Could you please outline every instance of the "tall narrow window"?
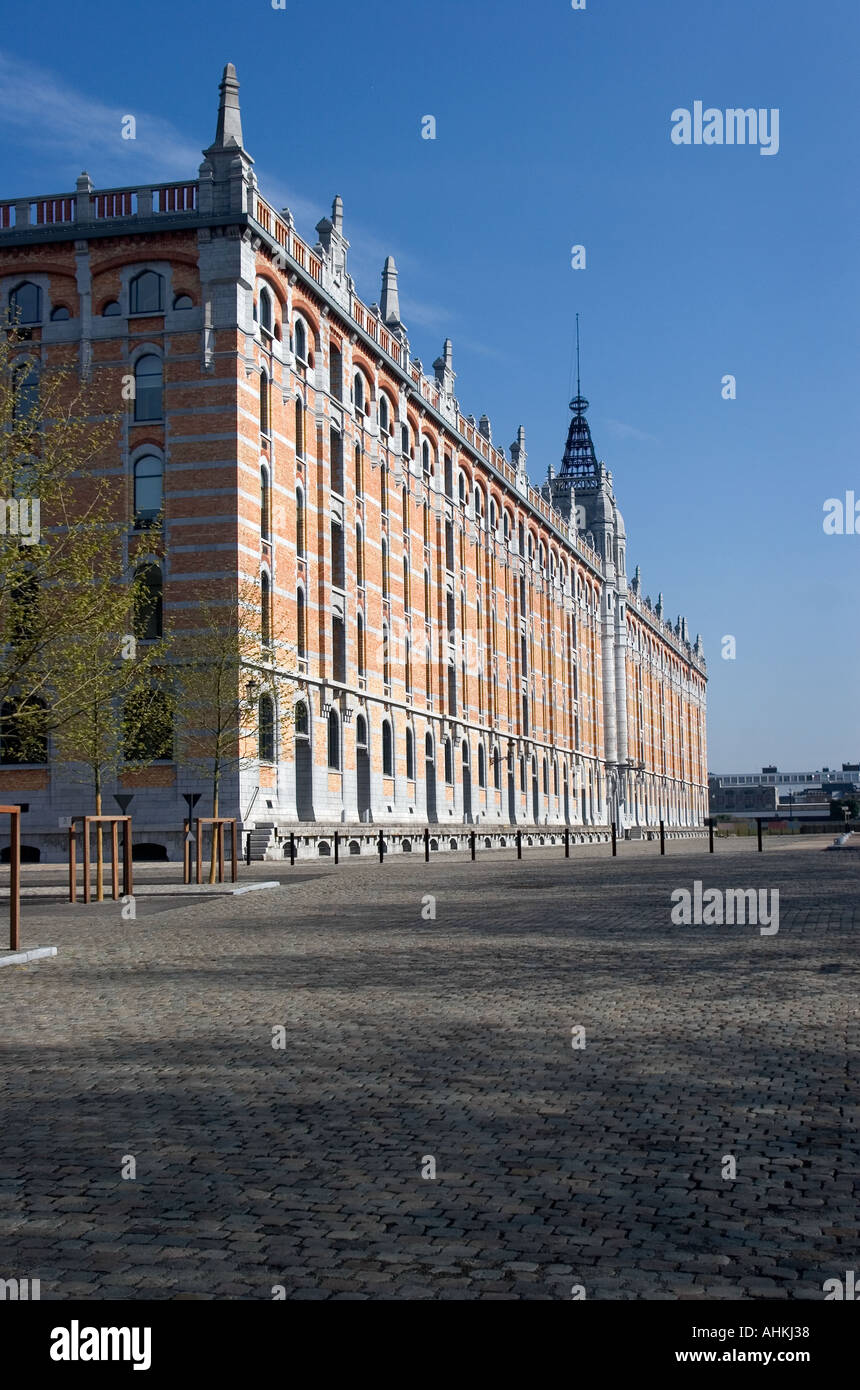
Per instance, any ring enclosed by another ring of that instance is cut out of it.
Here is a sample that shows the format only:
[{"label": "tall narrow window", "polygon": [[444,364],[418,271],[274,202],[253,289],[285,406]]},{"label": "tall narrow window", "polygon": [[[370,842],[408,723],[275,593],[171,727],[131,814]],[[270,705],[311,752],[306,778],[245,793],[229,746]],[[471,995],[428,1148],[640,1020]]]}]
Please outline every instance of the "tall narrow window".
[{"label": "tall narrow window", "polygon": [[485,752],[483,743],[479,743],[478,748],[478,786],[483,789],[486,788],[486,777]]},{"label": "tall narrow window", "polygon": [[429,546],[430,542],[430,508],[429,501],[425,499],[423,506],[423,541],[425,546]]},{"label": "tall narrow window", "polygon": [[411,696],[412,688],[411,642],[409,638],[405,638],[404,666],[404,673],[405,689],[407,696]]},{"label": "tall narrow window", "polygon": [[449,498],[453,499],[453,463],[451,455],[446,455],[444,462],[444,483],[445,493]]},{"label": "tall narrow window", "polygon": [[388,551],[387,541],[383,538],[381,545],[381,573],[382,597],[387,600],[389,597],[389,574]]},{"label": "tall narrow window", "polygon": [[422,465],[422,470],[425,475],[429,475],[431,467],[431,459],[430,446],[428,441],[424,440],[421,447]]},{"label": "tall narrow window", "polygon": [[425,690],[428,702],[432,696],[432,664],[431,649],[429,643],[425,647]]},{"label": "tall narrow window", "polygon": [[356,554],[356,582],[358,588],[363,588],[365,584],[363,535],[360,525],[357,525],[355,538]]},{"label": "tall narrow window", "polygon": [[270,435],[269,401],[269,379],[266,371],[261,371],[259,382],[259,395],[260,433],[265,436]]},{"label": "tall narrow window", "polygon": [[295,405],[295,443],[296,457],[300,459],[304,458],[305,440],[305,418],[304,405],[301,397],[297,397]]},{"label": "tall narrow window", "polygon": [[258,707],[258,756],[260,761],[269,762],[275,762],[275,727],[274,706],[272,698],[265,694],[260,697]]},{"label": "tall narrow window", "polygon": [[268,653],[271,649],[272,633],[271,587],[268,572],[262,571],[260,583],[261,599],[261,641],[264,652]]},{"label": "tall narrow window", "polygon": [[147,270],[133,278],[130,284],[130,314],[161,313],[163,308],[163,277],[155,272]]},{"label": "tall narrow window", "polygon": [[389,402],[387,396],[381,393],[379,399],[379,424],[380,434],[386,437],[390,435],[391,429],[391,414]]},{"label": "tall narrow window", "polygon": [[410,574],[409,561],[408,556],[404,556],[403,563],[403,596],[404,612],[408,614],[411,606],[411,597]]},{"label": "tall narrow window", "polygon": [[340,728],[339,719],[336,712],[333,708],[328,714],[328,767],[333,770],[340,770]]},{"label": "tall narrow window", "polygon": [[382,635],[383,649],[382,653],[383,659],[383,681],[386,688],[390,686],[390,664],[389,633],[388,626],[383,623]]},{"label": "tall narrow window", "polygon": [[146,456],[137,460],[134,466],[134,526],[140,529],[150,526],[157,520],[163,505],[163,465],[161,460],[154,456]]},{"label": "tall narrow window", "polygon": [[342,401],[343,387],[343,374],[342,355],[339,347],[332,343],[330,347],[329,358],[329,384],[331,396],[338,401]]},{"label": "tall narrow window", "polygon": [[380,466],[380,498],[381,512],[384,517],[388,514],[388,469],[384,460]]},{"label": "tall narrow window", "polygon": [[493,752],[493,769],[494,789],[501,790],[501,758],[499,749],[496,747]]},{"label": "tall narrow window", "polygon": [[360,372],[356,372],[354,376],[353,385],[353,401],[356,413],[363,416],[366,409],[366,395],[364,383],[364,379]]},{"label": "tall narrow window", "polygon": [[260,522],[261,532],[261,538],[265,541],[271,541],[271,495],[269,483],[269,473],[267,467],[261,467],[260,475],[261,497],[261,518]]},{"label": "tall narrow window", "polygon": [[332,674],[335,681],[345,684],[346,678],[346,653],[345,628],[343,618],[335,617],[332,623]]},{"label": "tall narrow window", "polygon": [[393,777],[394,773],[393,744],[391,724],[388,720],[384,720],[382,726],[382,745],[383,775],[389,777]]},{"label": "tall narrow window", "polygon": [[431,599],[430,576],[429,569],[425,567],[424,572],[424,600],[425,618],[428,623],[431,619]]},{"label": "tall narrow window", "polygon": [[297,651],[298,658],[304,660],[307,656],[306,608],[304,591],[300,588],[297,593],[297,614],[296,629]]},{"label": "tall narrow window", "polygon": [[345,554],[344,535],[342,526],[332,520],[330,528],[331,551],[332,557],[332,585],[340,590],[345,588]]},{"label": "tall narrow window", "polygon": [[146,354],[138,359],[134,368],[135,389],[134,408],[134,421],[143,422],[161,420],[163,413],[163,371],[161,359],[153,354]]},{"label": "tall narrow window", "polygon": [[402,492],[402,522],[404,533],[408,535],[409,529],[409,495],[408,486],[404,485]]},{"label": "tall narrow window", "polygon": [[360,445],[356,444],[354,452],[355,476],[355,487],[356,497],[363,497],[363,460]]},{"label": "tall narrow window", "polygon": [[301,319],[297,319],[295,323],[294,339],[295,347],[295,354],[298,360],[303,364],[307,364],[308,357],[307,352],[307,333],[305,325]]},{"label": "tall narrow window", "polygon": [[302,489],[298,488],[296,494],[296,546],[298,558],[304,558],[306,554],[306,529],[304,495]]},{"label": "tall narrow window", "polygon": [[331,490],[340,496],[344,494],[343,442],[341,432],[333,428],[330,431],[330,458]]},{"label": "tall narrow window", "polygon": [[406,775],[408,781],[415,781],[415,762],[414,735],[411,727],[407,726],[406,733]]},{"label": "tall narrow window", "polygon": [[35,425],[35,416],[38,408],[39,394],[39,366],[34,360],[18,364],[14,369],[12,385],[12,421],[32,420]]},{"label": "tall narrow window", "polygon": [[137,568],[134,595],[134,631],[137,638],[142,641],[154,641],[161,638],[163,627],[163,583],[160,567],[152,562]]},{"label": "tall narrow window", "polygon": [[445,738],[443,746],[444,752],[444,777],[447,785],[453,785],[453,761],[451,741],[450,738]]},{"label": "tall narrow window", "polygon": [[365,638],[364,619],[360,612],[357,616],[356,625],[357,667],[359,676],[364,677],[366,672]]},{"label": "tall narrow window", "polygon": [[273,331],[273,317],[272,300],[270,292],[264,288],[260,290],[259,301],[259,320],[261,329],[271,336]]}]

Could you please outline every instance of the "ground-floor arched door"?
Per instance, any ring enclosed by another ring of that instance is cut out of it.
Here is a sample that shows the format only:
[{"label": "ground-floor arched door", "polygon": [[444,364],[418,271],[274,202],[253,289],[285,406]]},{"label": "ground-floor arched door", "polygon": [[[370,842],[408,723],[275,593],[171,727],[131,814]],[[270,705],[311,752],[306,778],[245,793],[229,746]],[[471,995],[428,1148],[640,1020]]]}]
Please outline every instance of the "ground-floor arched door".
[{"label": "ground-floor arched door", "polygon": [[367,725],[364,716],[358,716],[356,730],[356,776],[357,806],[360,822],[367,822],[371,821],[371,794],[370,763],[367,736]]},{"label": "ground-floor arched door", "polygon": [[462,774],[463,796],[463,818],[466,823],[471,822],[472,816],[471,770],[469,756],[469,744],[464,740],[462,747]]},{"label": "ground-floor arched door", "polygon": [[436,772],[433,736],[428,732],[425,742],[425,781],[428,823],[437,823]]},{"label": "ground-floor arched door", "polygon": [[312,752],[309,738],[297,736],[295,748],[296,803],[298,819],[302,822],[312,822],[314,818]]}]

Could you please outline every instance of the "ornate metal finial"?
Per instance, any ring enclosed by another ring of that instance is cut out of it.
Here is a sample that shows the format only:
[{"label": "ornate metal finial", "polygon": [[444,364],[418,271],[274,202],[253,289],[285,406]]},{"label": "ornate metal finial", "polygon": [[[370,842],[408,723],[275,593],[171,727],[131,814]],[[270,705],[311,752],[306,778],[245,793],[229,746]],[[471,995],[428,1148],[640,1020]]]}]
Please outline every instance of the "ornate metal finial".
[{"label": "ornate metal finial", "polygon": [[579,313],[576,318],[577,394],[569,405],[574,414],[570,425],[560,473],[556,483],[569,486],[579,482],[597,481],[598,465],[589,426],[585,414],[590,402],[581,395],[580,369]]}]

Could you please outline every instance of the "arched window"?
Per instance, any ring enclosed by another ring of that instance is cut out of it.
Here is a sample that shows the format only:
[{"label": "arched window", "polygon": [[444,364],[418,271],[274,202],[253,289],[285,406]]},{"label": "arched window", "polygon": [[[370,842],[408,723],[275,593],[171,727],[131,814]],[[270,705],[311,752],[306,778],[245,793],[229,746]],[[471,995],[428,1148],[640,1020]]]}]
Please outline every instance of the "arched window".
[{"label": "arched window", "polygon": [[300,660],[307,658],[306,607],[304,591],[300,588],[297,592],[297,619],[296,623],[297,643],[297,654]]},{"label": "arched window", "polygon": [[432,761],[434,757],[434,746],[432,733],[428,731],[425,736],[425,760]]},{"label": "arched window", "polygon": [[267,572],[263,571],[260,578],[261,601],[261,640],[263,649],[267,652],[271,648],[272,634],[271,582]]},{"label": "arched window", "polygon": [[153,354],[146,354],[136,360],[134,370],[135,388],[134,411],[134,421],[143,422],[161,420],[163,413],[163,371],[161,359]]},{"label": "arched window", "polygon": [[138,568],[135,575],[134,600],[134,634],[140,641],[154,641],[162,638],[163,624],[163,583],[161,571],[157,564],[147,563]]},{"label": "arched window", "polygon": [[261,516],[260,520],[261,538],[265,541],[271,541],[271,494],[269,472],[267,466],[261,466],[260,475]]},{"label": "arched window", "polygon": [[381,392],[379,399],[379,410],[378,408],[380,434],[388,437],[391,433],[391,408],[387,396]]},{"label": "arched window", "polygon": [[134,465],[134,524],[136,528],[141,529],[152,526],[161,513],[163,504],[163,462],[158,458],[150,454],[137,460]]},{"label": "arched window", "polygon": [[271,295],[267,289],[261,288],[259,296],[259,321],[261,329],[271,335],[273,332],[273,308]]},{"label": "arched window", "polygon": [[491,497],[489,509],[489,522],[491,530],[495,532],[498,525],[498,508],[495,499]]},{"label": "arched window", "polygon": [[36,415],[38,409],[40,377],[38,363],[31,359],[16,365],[13,372],[13,386],[12,417],[13,421],[25,421]]},{"label": "arched window", "polygon": [[542,761],[542,769],[543,791],[544,795],[549,795],[548,763],[545,756]]},{"label": "arched window", "polygon": [[35,284],[31,282],[22,282],[11,293],[9,299],[9,319],[13,325],[17,323],[23,325],[40,323],[42,318],[41,305],[41,289]]},{"label": "arched window", "polygon": [[451,742],[450,738],[446,737],[443,744],[444,758],[444,774],[446,785],[453,785],[453,763]]},{"label": "arched window", "polygon": [[307,344],[307,330],[303,320],[297,318],[295,322],[294,334],[295,354],[298,361],[307,366],[308,357]]},{"label": "arched window", "polygon": [[390,661],[389,638],[389,632],[387,624],[383,624],[382,631],[383,655],[383,679],[385,688],[390,686]]},{"label": "arched window", "polygon": [[408,781],[415,781],[415,762],[414,735],[411,727],[407,726],[406,731],[406,775]]},{"label": "arched window", "polygon": [[327,740],[328,750],[328,768],[335,770],[340,770],[340,724],[336,710],[331,709],[328,716],[328,736]]},{"label": "arched window", "polygon": [[294,721],[295,733],[298,738],[309,738],[309,717],[308,708],[305,702],[301,701],[296,704],[294,714]]},{"label": "arched window", "polygon": [[363,533],[360,525],[356,525],[355,541],[356,553],[356,582],[358,588],[363,588],[365,584]]},{"label": "arched window", "polygon": [[66,321],[70,320],[71,316],[69,309],[65,306],[60,305],[54,308],[51,313],[50,318],[52,322]]},{"label": "arched window", "polygon": [[355,372],[353,380],[353,401],[356,413],[363,416],[366,412],[366,393],[364,379],[360,372]]},{"label": "arched window", "polygon": [[421,451],[422,457],[422,467],[424,475],[429,475],[431,471],[431,452],[429,443],[426,439],[422,441]]},{"label": "arched window", "polygon": [[175,296],[172,308],[176,311],[190,310],[193,306],[193,301],[190,295],[184,294],[180,294]]},{"label": "arched window", "polygon": [[401,425],[401,453],[407,457],[411,456],[411,432],[408,423],[404,422]]},{"label": "arched window", "polygon": [[466,479],[464,474],[460,472],[458,480],[458,490],[459,500],[461,504],[465,504],[466,496]]},{"label": "arched window", "polygon": [[498,746],[493,750],[493,775],[494,787],[497,791],[501,789],[501,756]]},{"label": "arched window", "polygon": [[479,788],[486,788],[486,777],[485,754],[483,743],[479,743],[478,748],[478,784]]},{"label": "arched window", "polygon": [[391,725],[387,718],[382,725],[382,751],[383,775],[389,777],[394,777],[393,742]]},{"label": "arched window", "polygon": [[483,494],[480,488],[476,485],[474,489],[474,506],[475,516],[479,526],[483,527],[484,508],[483,501]]},{"label": "arched window", "polygon": [[356,722],[356,744],[358,748],[367,748],[367,725],[364,715],[358,715]]},{"label": "arched window", "polygon": [[263,369],[260,373],[259,382],[259,405],[260,431],[262,435],[266,436],[270,435],[270,403],[269,380],[267,373]]},{"label": "arched window", "polygon": [[114,300],[106,302],[102,310],[102,316],[106,317],[111,316],[119,316],[121,313],[121,308],[119,302]]},{"label": "arched window", "polygon": [[161,313],[163,308],[163,277],[154,271],[146,270],[134,277],[130,284],[130,314],[136,314]]},{"label": "arched window", "polygon": [[297,396],[295,404],[295,447],[297,460],[304,458],[305,442],[305,417],[304,404],[301,397]]},{"label": "arched window", "polygon": [[275,762],[275,723],[274,704],[272,699],[267,693],[260,697],[258,707],[258,757],[261,762]]},{"label": "arched window", "polygon": [[296,549],[298,558],[305,558],[306,552],[306,533],[304,494],[302,488],[297,488],[296,493]]},{"label": "arched window", "polygon": [[362,677],[366,676],[365,632],[363,615],[358,612],[356,620],[357,656],[357,665],[358,675]]},{"label": "arched window", "polygon": [[559,771],[557,759],[553,759],[553,766],[554,795],[557,799],[559,795]]}]

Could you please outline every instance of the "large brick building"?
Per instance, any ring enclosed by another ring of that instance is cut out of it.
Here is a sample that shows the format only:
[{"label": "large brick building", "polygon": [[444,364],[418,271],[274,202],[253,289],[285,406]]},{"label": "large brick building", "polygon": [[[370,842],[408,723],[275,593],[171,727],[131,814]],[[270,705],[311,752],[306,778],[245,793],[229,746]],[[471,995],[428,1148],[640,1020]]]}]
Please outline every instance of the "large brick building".
[{"label": "large brick building", "polygon": [[[204,579],[235,589],[242,576],[261,581],[261,602],[293,634],[295,686],[289,709],[274,701],[261,722],[259,747],[223,790],[221,812],[266,829],[311,824],[602,826],[700,825],[706,812],[705,667],[700,639],[691,645],[685,619],[673,626],[626,575],[626,536],[609,473],[595,456],[582,397],[576,396],[562,467],[538,490],[528,480],[523,429],[507,455],[492,443],[489,421],[462,415],[455,394],[450,340],[427,375],[411,351],[399,309],[396,267],[387,259],[379,304],[367,308],[354,293],[339,198],[312,248],[296,234],[289,211],[276,212],[262,197],[243,141],[235,71],[229,64],[222,80],[216,136],[194,182],[96,192],[84,173],[73,194],[0,202],[0,307],[13,306],[30,332],[25,354],[35,370],[54,358],[73,358],[80,370],[136,376],[137,390],[110,466],[127,480],[128,555],[161,567],[165,619],[188,608]],[[2,766],[0,796],[29,803],[25,840],[59,853],[58,817],[81,808],[61,767]],[[177,851],[185,791],[202,789],[182,767],[165,760],[132,779],[136,834]],[[164,505],[164,554],[147,554],[146,523]]]}]

